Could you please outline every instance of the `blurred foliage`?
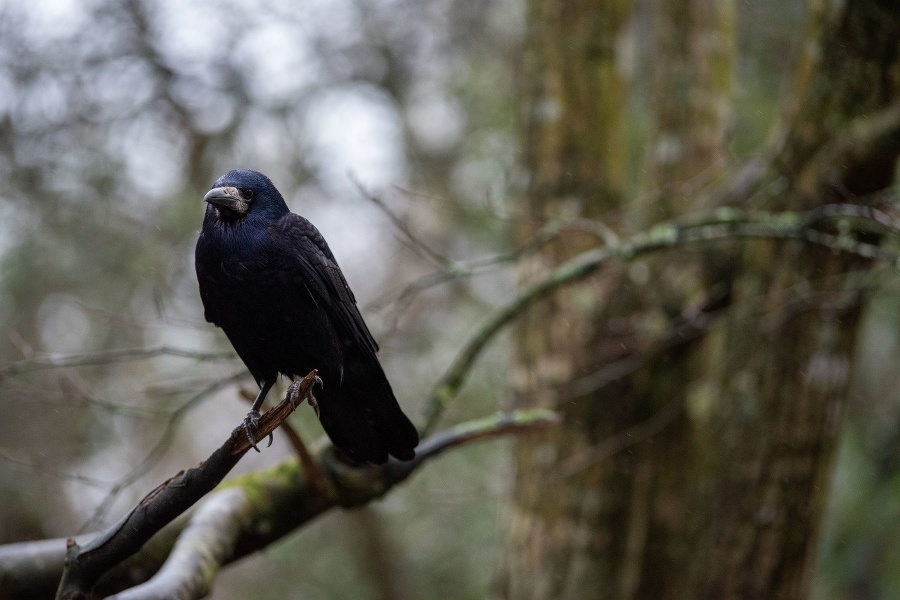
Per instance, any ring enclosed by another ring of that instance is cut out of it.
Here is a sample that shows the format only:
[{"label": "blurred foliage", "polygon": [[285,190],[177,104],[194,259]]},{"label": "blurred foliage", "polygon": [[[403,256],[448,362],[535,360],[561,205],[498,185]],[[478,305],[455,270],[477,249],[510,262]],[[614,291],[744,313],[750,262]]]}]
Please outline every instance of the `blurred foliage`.
[{"label": "blurred foliage", "polygon": [[[329,240],[383,348],[382,357],[403,406],[415,417],[428,388],[488,310],[512,292],[513,275],[507,270],[451,282],[396,301],[401,288],[437,268],[427,250],[457,262],[506,250],[508,222],[526,178],[517,165],[517,74],[526,11],[521,0],[238,1],[37,0],[0,3],[0,360],[5,368],[84,353],[84,365],[0,373],[0,542],[65,535],[113,519],[160,480],[201,459],[242,417],[247,406],[238,398],[254,385],[221,333],[204,322],[191,262],[204,192],[218,175],[232,167],[256,168],[270,175],[293,209],[311,219]],[[484,598],[502,538],[508,468],[503,442],[457,450],[366,513],[385,539],[391,570],[373,574],[365,530],[352,515],[334,514],[228,571],[216,587],[216,597],[315,598],[377,598],[391,579],[399,597]],[[817,577],[819,598],[882,598],[900,595],[898,482],[900,379],[888,365],[899,353],[896,295],[885,292],[873,306],[862,342],[878,349],[866,354],[840,457]],[[785,86],[784,56],[795,56],[804,17],[801,1],[740,4],[736,95],[729,143],[737,162],[768,138]],[[447,422],[489,413],[502,404],[507,375],[502,341],[485,357],[467,390],[445,417]],[[632,32],[634,93],[628,152],[640,153],[647,126],[641,121],[647,61],[664,60],[641,51],[649,1],[638,2]],[[243,461],[242,470],[275,463],[290,450],[280,439],[271,450]],[[366,194],[375,195],[405,223],[415,240],[396,229]],[[90,353],[124,348],[164,350],[129,360]],[[297,423],[308,440],[321,434],[310,410]],[[171,355],[166,347],[208,353],[204,360]]]},{"label": "blurred foliage", "polygon": [[[504,193],[514,167],[512,64],[521,33],[522,8],[517,2],[404,1],[252,2],[47,1],[0,4],[0,302],[0,369],[30,365],[23,373],[0,375],[0,542],[61,536],[113,520],[157,482],[206,455],[247,409],[238,392],[254,385],[221,333],[204,321],[192,266],[194,245],[204,208],[201,196],[219,174],[238,165],[270,174],[294,210],[314,221],[330,242],[383,348],[382,357],[402,403],[413,417],[435,377],[486,309],[511,292],[510,276],[461,281],[397,302],[389,301],[403,285],[435,269],[423,249],[400,232],[366,195],[376,196],[435,252],[455,261],[490,255],[505,247]],[[333,515],[260,557],[249,560],[218,586],[217,597],[240,597],[267,587],[269,597],[364,597],[383,578],[410,579],[398,588],[417,598],[456,588],[461,597],[482,595],[501,528],[498,516],[503,455],[496,444],[459,452],[375,508],[373,521],[396,550],[391,573],[374,574],[355,520]],[[495,411],[502,387],[502,347],[481,366],[482,376],[449,419]],[[277,462],[290,451],[281,439],[272,450],[243,462],[244,471]],[[321,436],[321,428],[308,410],[297,421],[307,440]],[[28,369],[72,354],[84,355],[79,367]],[[130,358],[103,352],[140,348],[164,350]],[[210,353],[206,360],[172,355],[168,348]]]}]

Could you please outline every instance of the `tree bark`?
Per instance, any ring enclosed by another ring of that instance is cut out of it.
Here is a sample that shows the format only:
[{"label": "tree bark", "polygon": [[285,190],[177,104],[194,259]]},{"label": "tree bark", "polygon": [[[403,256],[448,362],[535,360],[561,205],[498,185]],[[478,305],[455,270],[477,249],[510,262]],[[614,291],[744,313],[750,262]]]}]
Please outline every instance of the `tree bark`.
[{"label": "tree bark", "polygon": [[[503,598],[806,598],[854,350],[858,319],[865,298],[848,276],[870,267],[864,261],[794,242],[756,241],[718,245],[607,270],[585,284],[562,292],[532,311],[517,336],[515,402],[521,406],[553,406],[566,413],[566,427],[518,444],[507,548],[496,585]],[[579,85],[561,85],[602,70],[595,63],[617,64],[628,8],[621,3],[581,2],[570,16],[582,25],[554,17],[569,14],[566,0],[533,0],[525,106],[558,106],[557,112],[525,111],[524,152],[532,178],[526,201],[532,217],[599,216],[620,232],[636,221],[655,222],[695,207],[729,203],[773,210],[808,210],[881,190],[891,183],[900,147],[899,78],[900,13],[887,2],[861,0],[825,7],[811,14],[806,48],[776,141],[752,167],[716,186],[725,162],[722,148],[733,10],[709,15],[710,3],[697,0],[656,2],[657,61],[673,61],[676,70],[656,76],[654,95],[670,103],[655,109],[646,158],[653,200],[624,203],[629,190],[613,173],[630,172],[623,149],[581,142],[581,136],[605,137],[605,129],[584,125],[624,120],[625,78],[597,78],[589,102],[577,103]],[[581,236],[550,246],[521,272],[525,284],[591,242]],[[542,224],[539,218],[519,228],[524,237]],[[675,14],[687,14],[682,27],[667,29]],[[702,174],[706,186],[684,188]],[[559,59],[558,44],[567,45],[565,59]]]}]

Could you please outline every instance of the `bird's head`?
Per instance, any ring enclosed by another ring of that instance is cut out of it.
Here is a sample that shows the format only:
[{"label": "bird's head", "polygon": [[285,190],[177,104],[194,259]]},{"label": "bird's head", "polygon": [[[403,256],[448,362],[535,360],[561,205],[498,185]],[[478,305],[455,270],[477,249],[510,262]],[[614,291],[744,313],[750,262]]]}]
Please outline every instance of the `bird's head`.
[{"label": "bird's head", "polygon": [[227,172],[214,183],[212,189],[203,197],[209,206],[208,210],[214,211],[219,220],[230,222],[242,219],[252,214],[257,215],[279,216],[290,211],[283,198],[268,177],[261,173],[253,170],[238,169]]}]

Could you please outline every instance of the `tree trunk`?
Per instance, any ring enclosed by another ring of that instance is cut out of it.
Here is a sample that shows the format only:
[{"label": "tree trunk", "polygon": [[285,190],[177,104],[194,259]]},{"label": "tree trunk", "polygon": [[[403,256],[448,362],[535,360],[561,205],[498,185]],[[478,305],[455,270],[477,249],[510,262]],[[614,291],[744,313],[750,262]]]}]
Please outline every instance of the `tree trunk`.
[{"label": "tree trunk", "polygon": [[[515,401],[522,406],[554,406],[566,414],[565,428],[519,444],[506,552],[496,586],[503,598],[805,598],[845,399],[862,296],[846,275],[869,267],[861,261],[794,242],[734,242],[612,268],[578,287],[569,287],[532,311],[517,332]],[[898,55],[900,13],[889,2],[858,0],[810,14],[808,37],[780,133],[765,159],[716,187],[684,185],[701,179],[706,184],[721,180],[733,12],[729,5],[698,0],[658,0],[655,61],[673,61],[674,71],[655,75],[651,135],[646,156],[651,200],[627,203],[625,146],[605,143],[621,138],[628,78],[619,70],[629,8],[623,2],[532,0],[523,137],[531,180],[527,201],[532,219],[519,229],[525,239],[545,220],[567,215],[597,217],[622,232],[632,223],[659,221],[697,207],[729,202],[769,210],[807,210],[880,190],[891,183],[900,146]],[[521,270],[526,283],[596,240],[575,234],[549,247]],[[687,15],[679,27],[670,27],[675,15]]]}]

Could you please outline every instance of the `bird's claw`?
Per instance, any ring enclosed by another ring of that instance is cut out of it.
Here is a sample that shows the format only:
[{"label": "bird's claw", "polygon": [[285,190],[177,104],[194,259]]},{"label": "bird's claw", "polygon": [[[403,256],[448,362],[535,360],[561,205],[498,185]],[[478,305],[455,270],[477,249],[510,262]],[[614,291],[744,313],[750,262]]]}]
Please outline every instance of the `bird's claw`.
[{"label": "bird's claw", "polygon": [[316,399],[311,390],[308,394],[307,400],[309,404],[314,410],[317,418],[320,418],[320,411],[318,403]]},{"label": "bird's claw", "polygon": [[[292,407],[296,409],[297,407],[302,401],[299,397],[300,380],[295,380],[290,386],[288,391],[289,397]],[[313,393],[312,388],[310,388],[307,393],[306,398],[308,403],[314,410],[317,418],[320,418],[320,411],[318,403]],[[314,384],[317,384],[324,389],[324,382],[317,374],[314,379]]]},{"label": "bird's claw", "polygon": [[[316,415],[320,420],[320,411],[318,403],[314,395],[311,387],[310,391],[309,391],[307,400],[310,406],[314,409]],[[314,381],[314,385],[317,384],[324,390],[324,383],[321,377],[315,374]]]},{"label": "bird's claw", "polygon": [[[243,427],[251,447],[258,452],[261,452],[256,443],[257,441],[254,434],[259,425],[260,415],[259,411],[255,410],[250,410],[245,418]],[[273,439],[273,434],[270,432],[268,436],[268,442],[267,447],[271,446]]]}]

